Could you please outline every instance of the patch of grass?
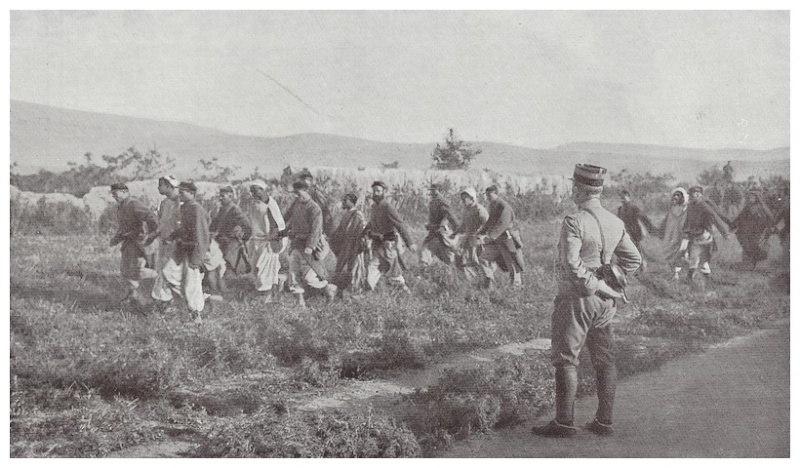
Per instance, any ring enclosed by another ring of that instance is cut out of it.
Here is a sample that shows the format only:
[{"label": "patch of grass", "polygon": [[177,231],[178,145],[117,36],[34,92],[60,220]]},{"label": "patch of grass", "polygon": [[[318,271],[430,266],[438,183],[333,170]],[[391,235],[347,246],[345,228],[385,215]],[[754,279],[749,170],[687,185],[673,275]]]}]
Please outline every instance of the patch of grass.
[{"label": "patch of grass", "polygon": [[447,370],[437,383],[408,397],[403,411],[403,418],[428,451],[446,446],[453,440],[466,437],[475,432],[484,432],[497,427],[512,425],[536,414],[553,404],[553,370],[546,359],[514,356],[504,358],[491,364],[468,370]]},{"label": "patch of grass", "polygon": [[93,457],[106,455],[112,451],[149,441],[158,440],[164,436],[163,432],[154,428],[141,418],[135,410],[137,401],[115,399],[109,403],[94,398],[89,404],[70,409],[33,418],[11,418],[11,457]]},{"label": "patch of grass", "polygon": [[345,414],[341,412],[292,415],[278,415],[270,411],[263,411],[250,416],[221,421],[214,426],[193,456],[200,457],[319,458],[324,457],[375,458],[418,457],[421,453],[420,447],[412,433],[402,425],[390,419],[371,414]]}]

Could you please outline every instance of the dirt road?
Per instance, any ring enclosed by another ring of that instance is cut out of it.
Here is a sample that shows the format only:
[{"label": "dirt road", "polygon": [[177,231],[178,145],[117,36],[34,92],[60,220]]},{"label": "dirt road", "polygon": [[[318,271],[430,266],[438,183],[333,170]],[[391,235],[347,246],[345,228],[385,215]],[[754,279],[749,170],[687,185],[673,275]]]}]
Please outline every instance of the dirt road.
[{"label": "dirt road", "polygon": [[[440,456],[447,457],[789,457],[789,369],[789,325],[787,321],[753,335],[732,340],[701,355],[689,357],[671,362],[658,371],[633,377],[618,386],[614,422],[616,432],[613,437],[602,438],[585,431],[570,439],[547,439],[534,436],[529,432],[532,425],[546,422],[552,416],[508,430],[503,430],[459,444]],[[576,420],[581,423],[592,419],[596,405],[595,397],[580,399],[576,405]]]}]

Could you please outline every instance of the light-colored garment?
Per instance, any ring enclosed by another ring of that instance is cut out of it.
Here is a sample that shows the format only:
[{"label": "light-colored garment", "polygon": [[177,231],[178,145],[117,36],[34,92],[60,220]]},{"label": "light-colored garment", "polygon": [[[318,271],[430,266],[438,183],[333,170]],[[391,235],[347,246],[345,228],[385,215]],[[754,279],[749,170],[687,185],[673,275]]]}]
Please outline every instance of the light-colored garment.
[{"label": "light-colored garment", "polygon": [[212,238],[209,245],[209,249],[204,258],[203,267],[208,271],[220,268],[220,277],[224,276],[226,269],[225,259],[222,251],[217,241]]},{"label": "light-colored garment", "polygon": [[194,312],[203,312],[205,300],[202,288],[203,273],[201,273],[199,268],[190,267],[188,259],[184,260],[181,264],[176,263],[174,258],[170,258],[162,269],[162,273],[156,280],[156,287],[154,287],[151,295],[154,299],[165,302],[170,301],[177,295],[184,298],[189,309]]},{"label": "light-colored garment", "polygon": [[174,243],[164,241],[169,235],[179,228],[181,216],[180,213],[180,201],[166,198],[159,204],[158,215],[158,226],[160,238],[153,243],[158,242],[157,269],[160,270],[173,255],[175,248]]},{"label": "light-colored garment", "polygon": [[668,212],[662,224],[661,231],[664,244],[663,252],[665,259],[673,268],[681,266],[684,262],[683,256],[684,252],[681,248],[682,241],[684,237],[683,231],[686,218],[689,197],[685,189],[679,187],[671,192],[674,195],[677,191],[683,194],[683,204],[677,205],[673,205]]},{"label": "light-colored garment", "polygon": [[288,238],[278,238],[278,232],[286,228],[286,223],[274,198],[270,197],[267,202],[257,200],[250,207],[247,214],[252,226],[252,235],[248,243],[248,247],[251,257],[255,262],[252,266],[257,291],[270,291],[274,285],[279,284],[279,277],[280,263],[279,256],[288,246]]},{"label": "light-colored garment", "polygon": [[290,275],[290,288],[293,293],[304,293],[303,284],[315,289],[322,289],[328,286],[328,281],[321,279],[311,266],[306,256],[301,249],[293,249],[290,255],[290,261],[289,265]]},{"label": "light-colored garment", "polygon": [[385,275],[389,283],[395,286],[405,286],[405,281],[399,256],[403,254],[405,250],[405,246],[402,240],[396,241],[385,241],[373,246],[367,268],[367,281],[369,289],[374,290],[381,276]]}]

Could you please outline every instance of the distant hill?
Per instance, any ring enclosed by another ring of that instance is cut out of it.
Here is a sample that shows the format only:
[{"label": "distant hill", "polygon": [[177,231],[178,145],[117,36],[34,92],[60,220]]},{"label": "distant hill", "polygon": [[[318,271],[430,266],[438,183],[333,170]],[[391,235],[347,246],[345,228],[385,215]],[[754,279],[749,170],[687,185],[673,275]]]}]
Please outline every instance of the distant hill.
[{"label": "distant hill", "polygon": [[[436,143],[424,144],[388,143],[324,134],[302,134],[276,138],[235,135],[200,126],[57,108],[11,100],[11,161],[18,162],[18,171],[25,173],[34,172],[41,168],[57,171],[66,169],[68,162],[82,162],[83,153],[90,152],[98,159],[102,154],[117,155],[132,145],[143,151],[154,147],[177,160],[176,176],[191,177],[193,170],[199,167],[199,160],[217,157],[223,166],[241,166],[240,174],[249,174],[257,166],[262,173],[276,172],[288,164],[295,168],[316,166],[380,168],[382,163],[399,162],[400,169],[424,169],[430,166],[430,154]],[[612,171],[626,169],[631,172],[672,173],[680,180],[692,180],[703,170],[714,164],[722,165],[733,159],[737,178],[789,173],[789,147],[765,151],[730,149],[709,150],[648,145],[579,142],[548,149],[536,149],[491,142],[473,142],[484,151],[473,163],[474,167],[526,175],[549,175],[570,174],[575,162],[591,162],[606,166]]]}]

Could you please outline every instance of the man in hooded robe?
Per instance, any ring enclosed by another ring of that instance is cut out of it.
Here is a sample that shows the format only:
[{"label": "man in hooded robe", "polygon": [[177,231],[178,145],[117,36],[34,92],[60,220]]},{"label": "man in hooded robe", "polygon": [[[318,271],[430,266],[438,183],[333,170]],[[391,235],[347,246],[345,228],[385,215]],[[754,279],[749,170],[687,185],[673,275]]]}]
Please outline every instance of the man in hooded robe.
[{"label": "man in hooded robe", "polygon": [[686,251],[681,249],[683,237],[683,229],[686,218],[689,200],[687,191],[681,187],[677,187],[672,192],[672,205],[658,230],[661,238],[664,242],[664,256],[669,265],[672,270],[672,281],[679,281],[681,271],[686,263],[685,258]]}]

